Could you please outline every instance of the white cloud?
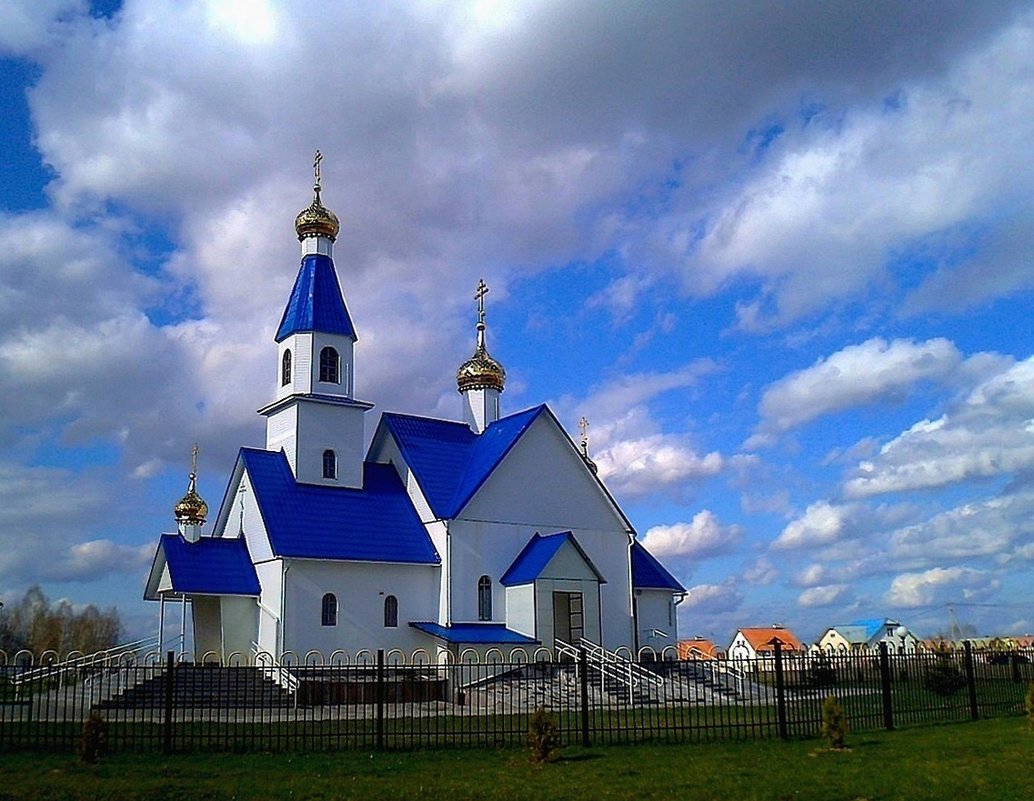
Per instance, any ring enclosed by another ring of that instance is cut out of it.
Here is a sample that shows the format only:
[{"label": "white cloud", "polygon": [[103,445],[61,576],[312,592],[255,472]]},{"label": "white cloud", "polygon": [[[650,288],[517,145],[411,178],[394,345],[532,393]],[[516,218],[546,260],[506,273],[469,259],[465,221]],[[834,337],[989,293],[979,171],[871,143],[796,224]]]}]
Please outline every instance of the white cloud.
[{"label": "white cloud", "polygon": [[649,529],[644,536],[644,546],[657,557],[691,557],[702,558],[728,552],[737,546],[742,536],[742,527],[735,525],[722,525],[715,514],[708,510],[703,510],[695,514],[691,522],[657,526]]},{"label": "white cloud", "polygon": [[106,539],[100,539],[75,544],[64,553],[57,556],[45,569],[44,574],[47,579],[62,581],[92,581],[109,577],[113,574],[128,574],[138,578],[148,568],[154,555],[154,546],[150,543],[139,546],[131,546],[118,544]]},{"label": "white cloud", "polygon": [[702,584],[694,586],[688,589],[688,595],[680,606],[680,610],[691,610],[695,613],[706,614],[717,614],[734,611],[741,605],[744,597],[732,581],[721,584]]},{"label": "white cloud", "polygon": [[778,570],[771,560],[763,556],[758,558],[755,562],[746,568],[743,575],[744,580],[751,584],[763,586],[770,585],[775,581],[779,574]]},{"label": "white cloud", "polygon": [[613,443],[592,457],[598,465],[600,478],[618,493],[628,495],[641,495],[659,491],[667,487],[678,486],[688,481],[709,477],[720,472],[723,466],[722,457],[715,451],[702,456],[679,442],[677,438],[656,434],[645,437]]},{"label": "white cloud", "polygon": [[799,607],[806,608],[824,607],[844,603],[851,595],[850,587],[843,585],[829,585],[812,587],[802,592],[798,598]]},{"label": "white cloud", "polygon": [[920,381],[942,381],[954,374],[962,360],[959,350],[947,339],[935,339],[920,343],[900,339],[889,342],[876,337],[861,344],[846,347],[808,368],[789,375],[766,388],[759,405],[761,420],[758,430],[763,436],[784,432],[823,415],[840,412],[853,407],[902,399]]},{"label": "white cloud", "polygon": [[57,39],[68,21],[88,11],[86,0],[6,0],[0,7],[0,53],[17,56],[32,54]]},{"label": "white cloud", "polygon": [[888,590],[884,595],[884,602],[890,606],[912,608],[947,602],[953,600],[978,600],[997,588],[998,582],[983,571],[962,567],[942,568],[938,567],[919,573],[909,573],[900,575],[894,578]]},{"label": "white cloud", "polygon": [[946,413],[933,420],[922,420],[883,446],[874,458],[860,462],[854,476],[845,483],[844,492],[851,497],[863,497],[895,492],[941,487],[964,482],[1026,471],[1034,468],[1034,357],[1030,357],[981,382]]},{"label": "white cloud", "polygon": [[789,523],[771,545],[776,549],[794,549],[819,545],[828,545],[836,542],[843,536],[848,518],[855,507],[831,504],[827,501],[820,501],[808,506],[803,516]]}]

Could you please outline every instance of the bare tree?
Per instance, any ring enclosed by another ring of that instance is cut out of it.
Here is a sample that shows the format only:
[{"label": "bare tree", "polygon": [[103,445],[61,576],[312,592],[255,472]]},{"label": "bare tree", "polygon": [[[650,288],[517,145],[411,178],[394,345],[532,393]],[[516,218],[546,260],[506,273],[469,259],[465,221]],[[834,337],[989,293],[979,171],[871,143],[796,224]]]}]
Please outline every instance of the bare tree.
[{"label": "bare tree", "polygon": [[74,650],[89,654],[116,645],[123,631],[117,608],[111,607],[102,612],[92,604],[77,612],[66,599],[52,604],[37,584],[28,589],[22,599],[0,609],[0,649],[11,653],[25,648],[37,656],[48,650],[63,656]]}]

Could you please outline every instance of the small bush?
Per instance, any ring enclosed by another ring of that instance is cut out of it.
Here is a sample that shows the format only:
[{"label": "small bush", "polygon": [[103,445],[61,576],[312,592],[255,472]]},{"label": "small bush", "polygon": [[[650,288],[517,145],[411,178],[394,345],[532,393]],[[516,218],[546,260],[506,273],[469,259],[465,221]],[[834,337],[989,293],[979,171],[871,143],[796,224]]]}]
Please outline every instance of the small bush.
[{"label": "small bush", "polygon": [[560,748],[560,741],[556,721],[541,705],[534,713],[531,718],[528,736],[528,744],[532,753],[532,761],[539,764],[556,761]]},{"label": "small bush", "polygon": [[847,718],[843,707],[833,695],[829,695],[824,699],[821,709],[821,735],[828,741],[831,748],[836,749],[844,749],[845,741],[847,730]]},{"label": "small bush", "polygon": [[78,751],[83,762],[91,764],[95,763],[106,753],[107,745],[107,723],[95,710],[83,724]]},{"label": "small bush", "polygon": [[949,656],[939,656],[936,662],[926,673],[924,679],[924,687],[934,694],[946,697],[953,695],[965,686],[967,682],[965,675],[954,663]]}]

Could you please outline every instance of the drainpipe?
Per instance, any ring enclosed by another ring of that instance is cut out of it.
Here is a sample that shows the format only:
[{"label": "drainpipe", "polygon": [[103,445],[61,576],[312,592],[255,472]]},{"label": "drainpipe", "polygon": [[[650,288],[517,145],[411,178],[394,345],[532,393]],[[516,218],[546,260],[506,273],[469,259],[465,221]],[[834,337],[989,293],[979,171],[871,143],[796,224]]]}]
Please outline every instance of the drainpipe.
[{"label": "drainpipe", "polygon": [[277,662],[282,661],[284,650],[284,625],[285,605],[287,593],[287,574],[291,567],[284,559],[282,562],[282,574],[281,591],[280,614],[278,622],[277,638],[278,642],[278,649]]}]

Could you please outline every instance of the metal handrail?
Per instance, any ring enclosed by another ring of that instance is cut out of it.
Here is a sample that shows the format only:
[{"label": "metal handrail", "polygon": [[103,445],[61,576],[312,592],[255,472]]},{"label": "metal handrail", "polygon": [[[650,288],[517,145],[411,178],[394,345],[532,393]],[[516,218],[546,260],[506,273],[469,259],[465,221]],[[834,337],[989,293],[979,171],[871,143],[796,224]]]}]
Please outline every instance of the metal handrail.
[{"label": "metal handrail", "polygon": [[264,676],[280,686],[297,700],[297,692],[301,680],[274,658],[272,654],[261,649],[254,640],[251,644],[256,667]]},{"label": "metal handrail", "polygon": [[64,661],[43,665],[17,673],[10,680],[10,684],[15,687],[43,678],[58,677],[73,670],[77,670],[83,667],[113,667],[111,663],[127,655],[145,651],[158,643],[158,637],[155,635],[135,641],[114,646],[108,649],[65,659]]}]

